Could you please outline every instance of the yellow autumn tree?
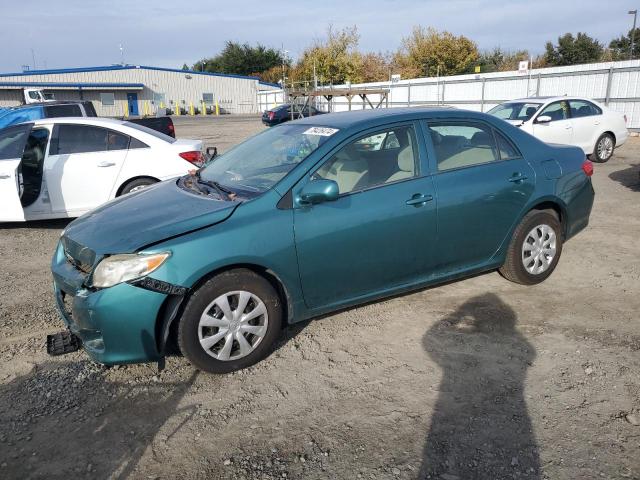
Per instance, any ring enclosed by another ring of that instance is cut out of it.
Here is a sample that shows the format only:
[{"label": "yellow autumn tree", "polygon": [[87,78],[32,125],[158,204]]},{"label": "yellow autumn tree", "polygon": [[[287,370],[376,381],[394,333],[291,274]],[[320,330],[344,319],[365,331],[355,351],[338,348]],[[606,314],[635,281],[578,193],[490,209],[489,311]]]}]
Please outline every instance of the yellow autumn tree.
[{"label": "yellow autumn tree", "polygon": [[426,28],[418,26],[413,28],[412,35],[403,39],[401,49],[394,55],[394,66],[395,73],[399,73],[405,78],[412,78],[422,76],[435,76],[438,72],[441,76],[467,73],[472,70],[473,65],[477,63],[479,56],[477,45],[471,40],[464,36],[458,36],[446,31],[441,32],[432,27]]}]

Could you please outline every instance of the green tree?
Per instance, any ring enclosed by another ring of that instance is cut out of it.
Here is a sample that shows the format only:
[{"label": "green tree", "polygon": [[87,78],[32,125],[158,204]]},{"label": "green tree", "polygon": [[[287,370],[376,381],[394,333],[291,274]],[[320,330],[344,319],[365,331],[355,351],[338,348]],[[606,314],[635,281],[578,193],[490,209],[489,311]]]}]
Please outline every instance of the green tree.
[{"label": "green tree", "polygon": [[194,70],[211,72],[237,74],[242,75],[258,75],[278,65],[282,65],[283,59],[281,52],[276,49],[266,47],[260,44],[252,46],[247,43],[241,44],[237,42],[227,41],[224,48],[219,54],[214,57],[203,59],[196,63],[193,67]]},{"label": "green tree", "polygon": [[495,47],[493,50],[482,52],[479,57],[477,64],[481,67],[481,71],[484,72],[509,71],[518,69],[518,65],[520,61],[529,59],[529,55],[528,51],[524,50],[513,52],[504,51],[499,47]]},{"label": "green tree", "polygon": [[630,58],[631,48],[631,41],[632,35],[634,40],[632,58],[640,58],[640,28],[636,28],[635,30],[629,30],[628,34],[612,40],[609,45],[609,49],[613,60],[625,60]]},{"label": "green tree", "polygon": [[592,38],[585,33],[580,32],[574,37],[571,33],[567,33],[558,38],[558,45],[553,45],[551,41],[546,43],[544,59],[546,64],[550,66],[572,65],[597,62],[601,59],[604,50],[602,45],[597,40]]},{"label": "green tree", "polygon": [[410,78],[418,76],[452,75],[464,73],[470,71],[477,62],[479,57],[477,46],[473,41],[464,36],[456,36],[446,31],[441,32],[431,27],[425,28],[417,26],[409,37],[403,39],[401,49],[394,55],[394,62],[396,73],[401,73],[403,77]]}]

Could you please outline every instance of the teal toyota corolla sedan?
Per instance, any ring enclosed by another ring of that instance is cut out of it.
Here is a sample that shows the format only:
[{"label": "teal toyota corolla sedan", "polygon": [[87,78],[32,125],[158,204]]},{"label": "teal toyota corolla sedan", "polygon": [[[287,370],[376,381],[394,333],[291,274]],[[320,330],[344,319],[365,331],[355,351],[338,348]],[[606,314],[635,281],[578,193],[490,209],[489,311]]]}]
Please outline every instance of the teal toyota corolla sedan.
[{"label": "teal toyota corolla sedan", "polygon": [[176,347],[198,369],[221,374],[246,367],[268,356],[284,326],[336,310],[431,285],[497,269],[507,279],[527,286],[546,280],[558,263],[564,242],[587,226],[594,198],[591,180],[592,166],[580,148],[545,144],[508,123],[489,115],[464,110],[413,108],[359,111],[306,118],[269,129],[245,141],[195,173],[120,197],[73,221],[63,232],[52,261],[55,297],[67,330],[48,339],[49,352],[56,355],[82,347],[97,363],[114,364],[156,361],[162,365],[165,355]]}]

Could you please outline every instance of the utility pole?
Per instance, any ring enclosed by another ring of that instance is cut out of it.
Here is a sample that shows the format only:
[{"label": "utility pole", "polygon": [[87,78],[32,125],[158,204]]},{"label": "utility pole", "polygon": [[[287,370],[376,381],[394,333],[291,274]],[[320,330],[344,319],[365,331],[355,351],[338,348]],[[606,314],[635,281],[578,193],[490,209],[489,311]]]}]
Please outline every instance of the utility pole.
[{"label": "utility pole", "polygon": [[32,47],[31,49],[32,59],[33,65],[33,69],[36,70],[36,65],[34,49]]},{"label": "utility pole", "polygon": [[124,58],[123,53],[124,49],[122,44],[120,44],[119,47],[121,59],[121,65],[124,66]]},{"label": "utility pole", "polygon": [[630,55],[629,59],[633,59],[634,42],[635,36],[636,25],[637,15],[637,9],[633,10],[628,11],[628,14],[632,14],[634,17],[633,23],[633,27],[631,31],[631,36]]}]

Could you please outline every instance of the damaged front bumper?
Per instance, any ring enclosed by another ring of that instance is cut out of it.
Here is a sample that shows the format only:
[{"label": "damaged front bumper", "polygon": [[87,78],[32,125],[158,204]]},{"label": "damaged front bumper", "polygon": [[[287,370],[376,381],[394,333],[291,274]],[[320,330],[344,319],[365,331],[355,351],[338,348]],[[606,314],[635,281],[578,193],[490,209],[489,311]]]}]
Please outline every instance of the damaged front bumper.
[{"label": "damaged front bumper", "polygon": [[59,245],[52,262],[52,270],[54,282],[54,292],[59,313],[69,330],[81,340],[83,348],[94,361],[108,365],[157,361],[164,357],[156,343],[158,317],[164,302],[172,292],[163,293],[149,288],[149,285],[139,286],[123,283],[107,288],[98,290],[85,288],[84,284],[87,275],[71,264],[65,256],[62,245]]}]

